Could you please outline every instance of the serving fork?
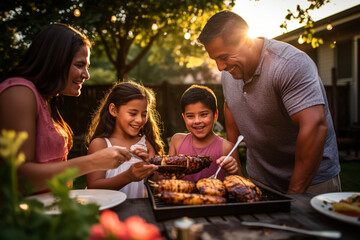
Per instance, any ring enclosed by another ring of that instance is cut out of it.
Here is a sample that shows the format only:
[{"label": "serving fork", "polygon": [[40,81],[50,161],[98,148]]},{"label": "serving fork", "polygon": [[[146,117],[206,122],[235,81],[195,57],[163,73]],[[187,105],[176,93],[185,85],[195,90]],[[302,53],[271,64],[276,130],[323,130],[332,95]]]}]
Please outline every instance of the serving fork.
[{"label": "serving fork", "polygon": [[[242,135],[239,135],[237,141],[232,149],[224,159],[223,162],[226,161],[226,160],[233,152],[244,138]],[[219,167],[216,172],[216,173],[212,175],[209,177],[207,178],[210,179],[216,179],[219,172],[221,168],[221,166],[219,166]]]}]

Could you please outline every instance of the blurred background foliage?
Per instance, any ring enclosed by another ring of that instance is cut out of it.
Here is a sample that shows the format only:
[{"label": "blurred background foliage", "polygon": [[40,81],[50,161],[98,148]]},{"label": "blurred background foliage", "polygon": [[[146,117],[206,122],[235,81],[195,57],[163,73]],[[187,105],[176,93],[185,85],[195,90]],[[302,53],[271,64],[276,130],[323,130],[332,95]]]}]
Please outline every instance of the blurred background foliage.
[{"label": "blurred background foliage", "polygon": [[[197,46],[196,39],[207,20],[215,13],[222,10],[231,10],[237,0],[180,0],[176,1],[162,0],[110,0],[31,0],[27,1],[11,0],[1,0],[0,5],[0,56],[0,80],[22,57],[24,52],[36,34],[47,24],[58,22],[68,24],[83,31],[93,42],[90,73],[92,79],[85,84],[106,84],[129,79],[140,81],[144,83],[158,83],[169,79],[173,82],[178,83],[182,82],[189,76],[196,81],[200,79],[203,83],[219,81],[218,73],[213,72],[214,63],[209,59],[203,48]],[[318,8],[331,1],[327,0],[308,0],[309,6],[303,10],[298,4],[295,12],[284,13],[284,22],[281,27],[287,30],[287,22],[295,20],[306,24],[303,36],[306,37],[307,42],[314,43],[313,36],[312,21],[310,11]],[[262,1],[260,0],[247,0],[251,1]]]},{"label": "blurred background foliage", "polygon": [[[172,75],[179,75],[188,67],[195,67],[200,66],[204,63],[203,59],[207,57],[204,50],[195,44],[196,37],[210,16],[219,11],[232,8],[236,0],[214,0],[210,2],[202,0],[183,0],[179,1],[157,0],[132,0],[128,1],[116,0],[61,0],[47,1],[43,0],[17,1],[4,0],[0,4],[0,15],[1,25],[0,52],[2,56],[0,67],[0,78],[20,60],[24,51],[36,34],[47,24],[58,22],[65,23],[83,31],[93,42],[91,65],[91,72],[94,83],[102,80],[111,82],[117,80],[122,81],[129,77],[135,77],[146,76],[143,81],[160,81]],[[183,38],[186,33],[190,34],[187,39]],[[116,73],[115,79],[109,75]]]}]

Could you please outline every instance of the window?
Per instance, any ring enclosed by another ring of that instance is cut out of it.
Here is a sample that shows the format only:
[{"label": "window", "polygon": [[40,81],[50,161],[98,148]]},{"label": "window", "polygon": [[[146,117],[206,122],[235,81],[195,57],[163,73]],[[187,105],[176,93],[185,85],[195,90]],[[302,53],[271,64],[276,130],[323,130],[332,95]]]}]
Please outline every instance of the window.
[{"label": "window", "polygon": [[352,76],[352,60],[353,56],[352,51],[352,40],[348,40],[340,42],[339,41],[336,45],[337,49],[337,72],[338,78],[351,78]]}]

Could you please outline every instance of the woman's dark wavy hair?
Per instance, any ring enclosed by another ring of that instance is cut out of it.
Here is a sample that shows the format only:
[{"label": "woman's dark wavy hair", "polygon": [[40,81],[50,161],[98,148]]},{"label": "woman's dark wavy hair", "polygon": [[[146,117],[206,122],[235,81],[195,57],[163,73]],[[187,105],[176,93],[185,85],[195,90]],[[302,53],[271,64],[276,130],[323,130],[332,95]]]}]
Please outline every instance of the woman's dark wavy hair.
[{"label": "woman's dark wavy hair", "polygon": [[133,82],[121,82],[119,83],[115,83],[102,100],[98,108],[93,115],[88,132],[86,136],[86,145],[88,146],[93,139],[98,138],[110,137],[114,130],[116,122],[116,117],[112,116],[109,111],[109,106],[112,102],[118,110],[123,105],[134,99],[147,99],[147,121],[139,133],[139,136],[145,135],[147,139],[154,148],[158,155],[164,155],[164,143],[161,137],[160,117],[156,109],[156,101],[154,93],[150,88],[147,88],[140,84]]},{"label": "woman's dark wavy hair", "polygon": [[55,23],[44,27],[35,37],[20,63],[6,76],[8,77],[22,77],[34,83],[38,91],[49,103],[51,110],[51,116],[54,121],[64,129],[68,136],[68,149],[70,150],[72,146],[72,137],[73,133],[69,125],[64,121],[59,112],[56,105],[56,96],[65,89],[68,79],[68,75],[71,64],[74,57],[77,52],[82,46],[91,47],[91,43],[85,35],[70,26],[59,23]]}]

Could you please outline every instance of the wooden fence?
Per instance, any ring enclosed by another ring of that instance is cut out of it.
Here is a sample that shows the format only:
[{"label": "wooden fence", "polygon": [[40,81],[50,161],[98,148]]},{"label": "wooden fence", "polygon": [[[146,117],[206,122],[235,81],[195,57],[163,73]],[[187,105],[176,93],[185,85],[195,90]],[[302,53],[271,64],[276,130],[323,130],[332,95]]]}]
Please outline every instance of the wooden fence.
[{"label": "wooden fence", "polygon": [[[107,85],[84,85],[82,89],[82,93],[78,98],[62,96],[59,99],[59,109],[64,119],[74,131],[74,147],[72,151],[73,156],[80,155],[85,153],[84,142],[84,136],[87,130],[93,112],[98,106],[99,102],[111,86]],[[161,84],[155,85],[146,85],[155,91],[157,103],[157,109],[161,117],[163,124],[163,138],[165,142],[176,132],[182,132],[186,131],[185,125],[181,116],[180,98],[183,93],[190,85],[188,84],[171,84],[166,81]],[[338,109],[337,120],[338,128],[346,128],[349,124],[349,86],[337,86],[337,91],[331,91],[333,87],[325,87],[327,94],[330,108],[332,112],[334,104],[333,97],[334,92],[340,97],[337,98],[338,106],[342,106]],[[224,99],[221,84],[207,84],[207,86],[213,90],[217,97],[219,114],[218,122],[224,127],[224,118],[223,109]]]}]

